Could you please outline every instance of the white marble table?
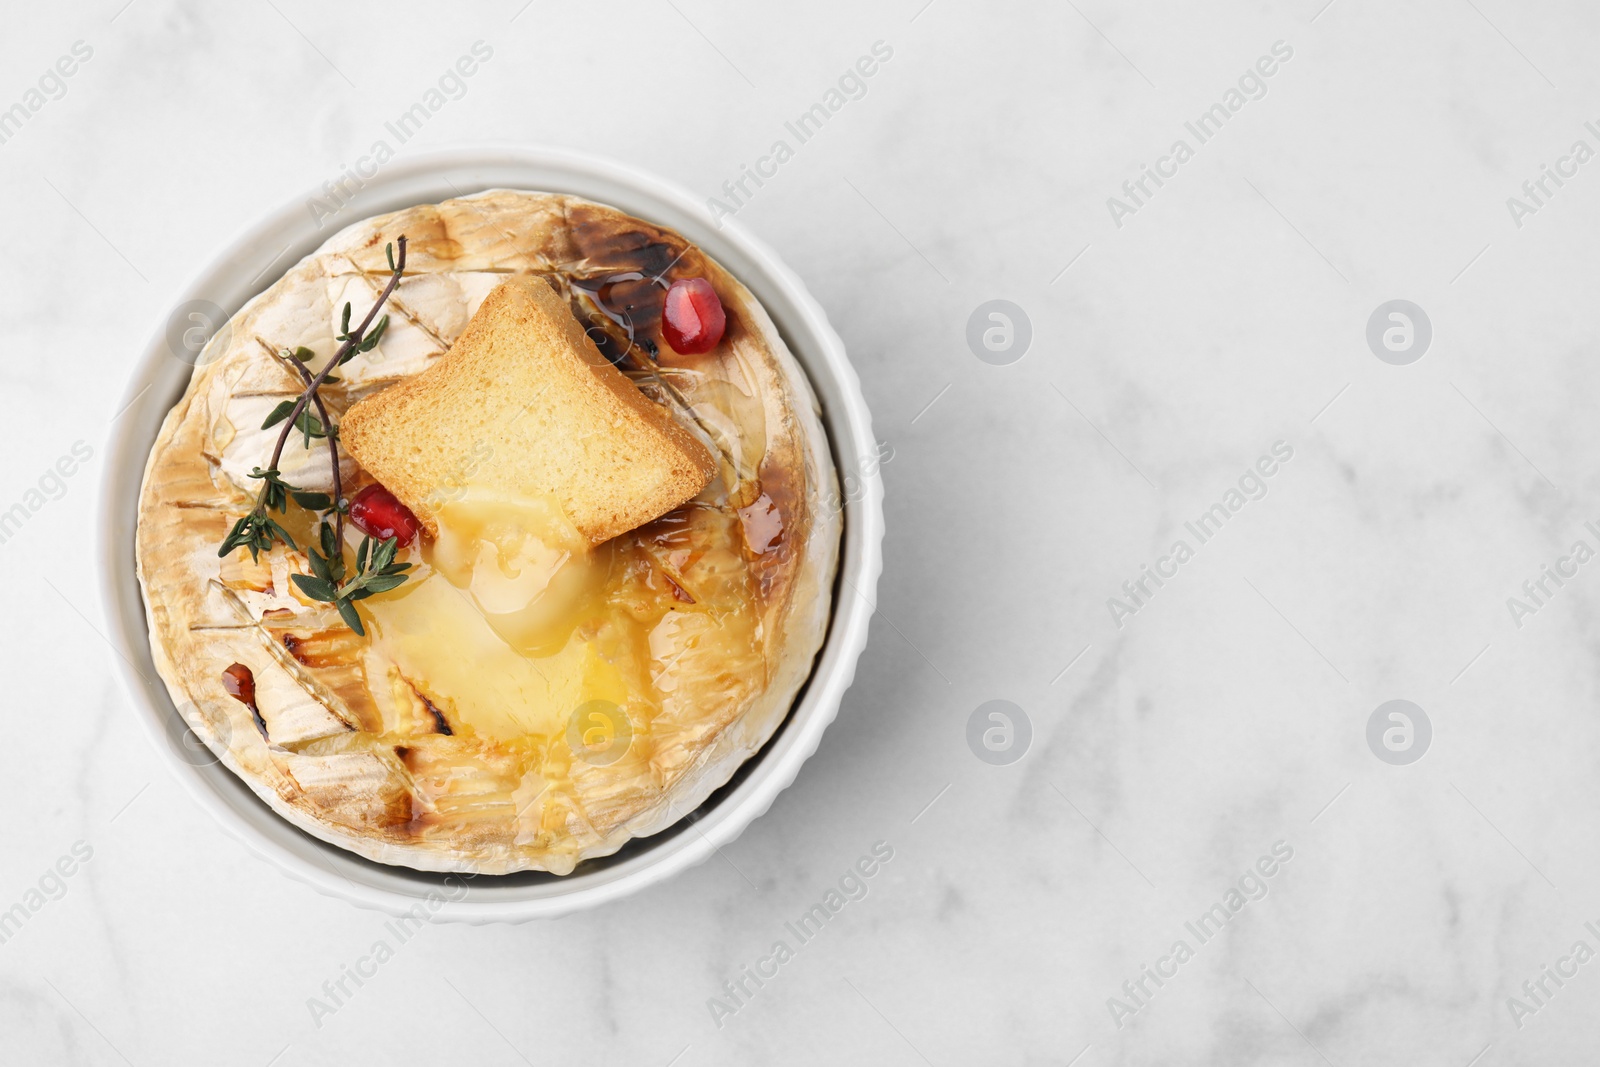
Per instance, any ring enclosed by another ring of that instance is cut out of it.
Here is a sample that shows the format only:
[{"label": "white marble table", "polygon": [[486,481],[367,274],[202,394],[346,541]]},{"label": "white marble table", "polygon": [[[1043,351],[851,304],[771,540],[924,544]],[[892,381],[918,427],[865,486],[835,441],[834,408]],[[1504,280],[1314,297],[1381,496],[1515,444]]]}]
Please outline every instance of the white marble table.
[{"label": "white marble table", "polygon": [[[1,510],[24,509],[0,549],[7,820],[0,839],[0,911],[22,905],[0,950],[0,1062],[22,1064],[628,1063],[633,1064],[1578,1064],[1600,1047],[1600,782],[1600,562],[1597,394],[1594,240],[1600,217],[1600,98],[1593,5],[1557,2],[1120,4],[816,3],[785,9],[696,0],[587,5],[505,0],[451,15],[442,4],[107,1],[14,8],[0,37],[0,110],[4,227]],[[260,212],[341,175],[433,88],[441,104],[397,151],[494,138],[579,147],[651,168],[737,212],[808,280],[850,346],[887,445],[888,559],[872,641],[841,715],[795,786],[720,859],[623,905],[521,928],[426,927],[401,944],[378,916],[313,894],[220,833],[161,766],[114,682],[101,639],[91,544],[104,441],[132,358],[190,272]],[[1032,342],[982,358],[966,342],[968,317],[993,298],[1022,308]],[[998,756],[967,741],[974,709],[998,699],[1024,710],[1032,737]],[[806,941],[788,927],[841,883],[852,898]],[[480,40],[493,53],[461,87],[439,79]],[[1389,700],[1412,701],[1408,720],[1368,721]],[[1394,299],[1422,308],[1405,320],[1368,319]],[[786,124],[834,102],[803,140]]]}]

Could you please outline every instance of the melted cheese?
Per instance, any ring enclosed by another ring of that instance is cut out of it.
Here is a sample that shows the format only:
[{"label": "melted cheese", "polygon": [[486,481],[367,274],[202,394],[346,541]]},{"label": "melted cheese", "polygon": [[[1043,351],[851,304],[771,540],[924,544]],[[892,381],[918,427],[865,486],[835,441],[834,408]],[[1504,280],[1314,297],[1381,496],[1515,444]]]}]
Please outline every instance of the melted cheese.
[{"label": "melted cheese", "polygon": [[517,651],[536,656],[554,653],[565,645],[575,625],[595,610],[604,590],[610,554],[606,545],[593,552],[553,499],[524,497],[472,489],[441,507],[437,519],[441,531],[432,548],[432,564],[452,585],[466,593],[495,632]]},{"label": "melted cheese", "polygon": [[396,665],[403,677],[441,707],[457,732],[464,726],[481,737],[510,742],[525,737],[550,737],[565,730],[571,712],[589,699],[607,699],[621,706],[629,701],[627,688],[614,668],[599,656],[592,643],[573,636],[554,654],[531,657],[512,648],[493,629],[467,596],[435,571],[389,595],[362,602],[375,648]]},{"label": "melted cheese", "polygon": [[[638,740],[662,718],[675,730],[692,721],[705,700],[755,692],[764,684],[754,591],[735,514],[706,509],[590,547],[553,500],[492,493],[473,486],[439,509],[439,537],[410,549],[415,577],[396,590],[359,602],[374,649],[407,683],[442,712],[453,732],[519,748],[547,773],[565,776],[565,751],[594,763],[613,755],[608,737],[592,743],[593,707],[620,708],[626,722],[599,719]],[[699,525],[701,534],[688,538],[686,523]]]},{"label": "melted cheese", "polygon": [[440,537],[423,555],[427,563],[416,578],[392,593],[362,602],[363,613],[370,619],[374,647],[394,663],[403,677],[445,711],[453,725],[463,725],[480,736],[506,741],[527,737],[549,737],[564,730],[573,711],[590,700],[605,700],[624,707],[637,697],[582,630],[602,606],[608,552],[588,553],[587,544],[552,501],[501,496],[471,490],[439,512]]}]

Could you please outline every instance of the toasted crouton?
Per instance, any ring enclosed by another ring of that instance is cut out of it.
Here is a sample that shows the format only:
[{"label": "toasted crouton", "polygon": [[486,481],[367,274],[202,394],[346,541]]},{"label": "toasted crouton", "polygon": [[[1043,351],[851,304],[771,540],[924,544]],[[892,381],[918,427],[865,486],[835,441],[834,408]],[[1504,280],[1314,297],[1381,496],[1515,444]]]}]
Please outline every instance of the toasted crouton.
[{"label": "toasted crouton", "polygon": [[435,537],[439,508],[464,486],[555,498],[573,525],[595,545],[650,521],[697,496],[717,470],[707,447],[607,361],[549,282],[535,275],[517,275],[494,288],[450,350],[432,367],[354,405],[343,418],[339,437],[358,462],[416,514]]}]

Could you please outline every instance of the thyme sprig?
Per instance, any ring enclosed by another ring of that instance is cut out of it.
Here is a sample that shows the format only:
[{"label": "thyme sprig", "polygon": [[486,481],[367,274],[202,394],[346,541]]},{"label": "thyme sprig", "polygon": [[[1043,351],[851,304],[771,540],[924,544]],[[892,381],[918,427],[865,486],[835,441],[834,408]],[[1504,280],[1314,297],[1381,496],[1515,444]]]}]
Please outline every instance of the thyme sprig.
[{"label": "thyme sprig", "polygon": [[292,580],[305,595],[320,602],[334,604],[345,623],[358,635],[366,636],[354,603],[378,593],[388,591],[404,583],[409,576],[404,573],[412,564],[393,562],[399,539],[392,537],[379,542],[366,535],[358,548],[355,575],[347,579],[347,569],[339,540],[332,526],[323,520],[319,534],[321,552],[314,546],[308,546],[307,553],[312,575],[293,575]]},{"label": "thyme sprig", "polygon": [[[263,482],[254,508],[235,523],[217,551],[220,558],[242,547],[256,560],[277,542],[299,552],[294,539],[271,514],[287,512],[290,501],[310,511],[333,512],[334,523],[321,522],[322,554],[309,545],[307,551],[313,576],[295,575],[294,580],[309,597],[337,605],[341,616],[359,634],[364,634],[352,602],[404,583],[407,564],[394,564],[395,538],[370,549],[371,537],[364,539],[358,552],[357,577],[344,584],[343,535],[346,510],[338,450],[338,427],[331,421],[319,389],[326,383],[339,381],[332,372],[355,357],[376,347],[388,327],[389,315],[377,316],[400,282],[406,265],[407,238],[402,236],[385,250],[391,277],[358,326],[351,330],[351,303],[344,303],[338,336],[340,347],[321,370],[313,375],[306,365],[316,354],[303,346],[282,354],[299,376],[304,387],[297,400],[282,400],[263,421],[262,430],[283,424],[267,467],[254,467],[250,476]],[[310,449],[314,440],[326,440],[332,472],[333,496],[300,489],[284,481],[278,468],[290,434],[299,432],[304,447]]]}]

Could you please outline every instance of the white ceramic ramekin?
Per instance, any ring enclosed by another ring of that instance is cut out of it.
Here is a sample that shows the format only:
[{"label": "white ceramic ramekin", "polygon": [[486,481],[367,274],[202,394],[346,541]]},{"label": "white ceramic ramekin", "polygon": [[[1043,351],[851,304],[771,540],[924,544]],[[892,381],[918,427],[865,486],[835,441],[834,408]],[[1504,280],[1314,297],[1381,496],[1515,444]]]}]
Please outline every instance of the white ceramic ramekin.
[{"label": "white ceramic ramekin", "polygon": [[[704,860],[737,837],[791,783],[835,716],[866,642],[881,565],[882,489],[868,408],[842,342],[800,280],[763,244],[730,218],[717,225],[692,195],[631,167],[568,151],[480,146],[406,157],[344,183],[337,215],[319,218],[334,202],[323,189],[275,210],[229,246],[174,299],[174,313],[146,344],[135,367],[109,451],[102,494],[101,548],[102,590],[119,672],[157,749],[196,799],[233,835],[296,878],[334,896],[395,914],[421,909],[432,918],[480,923],[556,916],[633,894]],[[301,832],[275,814],[189,734],[153,669],[143,603],[134,568],[136,508],[143,467],[162,420],[187,385],[193,359],[185,360],[185,329],[206,329],[208,306],[228,317],[338,229],[364,217],[497,187],[571,193],[609,204],[682,232],[745,283],[764,304],[816,389],[841,481],[845,484],[842,553],[831,626],[811,677],[780,732],[696,812],[661,834],[633,841],[613,857],[587,863],[565,878],[534,874],[466,879],[371,863]]]}]

